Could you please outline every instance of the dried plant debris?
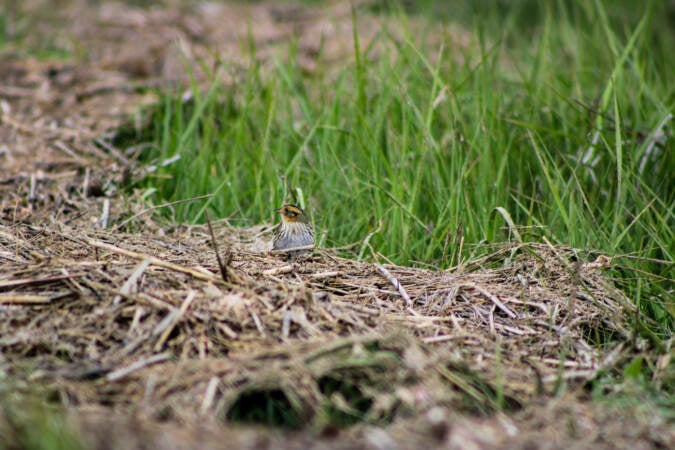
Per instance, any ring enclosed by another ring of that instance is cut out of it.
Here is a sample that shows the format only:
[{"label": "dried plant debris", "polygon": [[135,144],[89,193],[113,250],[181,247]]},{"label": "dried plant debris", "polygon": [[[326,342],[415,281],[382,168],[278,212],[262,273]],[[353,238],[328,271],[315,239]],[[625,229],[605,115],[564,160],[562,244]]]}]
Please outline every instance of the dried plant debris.
[{"label": "dried plant debris", "polygon": [[[216,227],[217,241],[231,253],[228,270],[235,275],[225,282],[219,275],[207,230],[201,226],[181,228],[163,237],[24,225],[0,226],[0,315],[1,370],[14,378],[50,384],[72,405],[141,405],[156,418],[188,419],[209,414],[223,421],[256,422],[294,427],[309,424],[387,423],[404,411],[419,413],[440,405],[471,413],[516,409],[534,398],[551,392],[561,383],[584,383],[623,359],[623,343],[629,335],[623,316],[634,308],[602,275],[597,264],[584,262],[574,250],[537,243],[506,246],[481,262],[485,269],[468,272],[448,272],[358,263],[322,250],[290,263],[279,256],[247,250],[242,244],[247,230],[232,230],[220,224]],[[260,230],[249,231],[249,241]]]}]

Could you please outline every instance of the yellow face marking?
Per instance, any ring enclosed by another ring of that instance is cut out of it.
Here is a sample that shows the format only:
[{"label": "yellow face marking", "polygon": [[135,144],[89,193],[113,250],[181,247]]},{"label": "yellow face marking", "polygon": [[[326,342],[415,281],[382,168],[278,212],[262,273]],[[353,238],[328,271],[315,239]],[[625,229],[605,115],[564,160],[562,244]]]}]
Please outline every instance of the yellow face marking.
[{"label": "yellow face marking", "polygon": [[281,207],[275,210],[276,212],[280,213],[284,221],[289,222],[297,222],[304,221],[304,211],[298,207],[290,204],[286,204]]}]

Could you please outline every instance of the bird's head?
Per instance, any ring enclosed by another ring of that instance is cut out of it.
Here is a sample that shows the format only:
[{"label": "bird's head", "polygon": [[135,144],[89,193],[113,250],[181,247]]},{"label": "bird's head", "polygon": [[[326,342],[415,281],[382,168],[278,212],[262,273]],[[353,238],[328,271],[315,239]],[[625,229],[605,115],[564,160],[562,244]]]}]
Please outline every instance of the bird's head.
[{"label": "bird's head", "polygon": [[307,222],[307,218],[303,210],[297,206],[290,204],[286,204],[275,210],[275,212],[280,213],[284,222]]}]

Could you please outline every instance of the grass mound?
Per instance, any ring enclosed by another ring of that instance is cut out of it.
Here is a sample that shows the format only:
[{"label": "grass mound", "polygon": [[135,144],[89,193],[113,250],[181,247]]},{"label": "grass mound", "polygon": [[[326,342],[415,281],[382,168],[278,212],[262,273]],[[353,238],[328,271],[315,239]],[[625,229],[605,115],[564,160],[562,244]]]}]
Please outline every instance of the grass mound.
[{"label": "grass mound", "polygon": [[537,397],[554,393],[563,385],[588,383],[607,371],[615,370],[633,355],[626,318],[636,313],[635,307],[602,274],[609,261],[601,257],[589,262],[578,250],[541,244],[502,245],[467,271],[448,272],[355,262],[322,249],[302,260],[289,262],[280,257],[247,249],[260,237],[260,229],[236,230],[218,226],[218,239],[230,253],[231,282],[219,279],[207,234],[202,226],[180,228],[165,238],[25,226],[2,232],[2,245],[22,250],[8,256],[0,282],[0,301],[5,319],[0,326],[0,344],[9,376],[47,386],[70,404],[121,407],[139,405],[156,420],[186,420],[205,415],[228,421],[293,427],[341,427],[355,422],[381,424],[407,414],[418,414],[438,405],[478,415],[519,408]]}]

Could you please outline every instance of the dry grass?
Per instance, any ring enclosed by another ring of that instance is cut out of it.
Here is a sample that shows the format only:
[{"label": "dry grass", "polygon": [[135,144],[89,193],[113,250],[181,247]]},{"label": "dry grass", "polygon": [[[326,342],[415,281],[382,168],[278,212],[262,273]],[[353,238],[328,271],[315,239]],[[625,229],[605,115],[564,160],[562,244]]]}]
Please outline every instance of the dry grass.
[{"label": "dry grass", "polygon": [[[594,378],[598,372],[615,366],[622,358],[623,344],[610,343],[628,339],[622,316],[631,310],[630,303],[601,276],[602,263],[587,263],[574,250],[541,244],[505,245],[467,271],[444,272],[354,262],[322,249],[309,257],[289,262],[281,257],[246,250],[245,243],[257,239],[257,231],[218,227],[217,239],[230,255],[229,282],[221,280],[204,226],[180,228],[164,236],[70,229],[65,226],[38,227],[19,225],[0,228],[4,271],[0,279],[0,301],[5,319],[0,326],[1,341],[9,374],[19,379],[21,362],[29,361],[30,380],[50,382],[71,405],[142,405],[153,416],[186,419],[205,414],[227,417],[242,398],[252,392],[278,392],[301,422],[320,420],[319,408],[333,402],[325,385],[332,378],[337,384],[363,378],[371,391],[359,395],[372,401],[369,409],[357,413],[376,421],[393,416],[402,403],[417,414],[435,405],[457,405],[458,398],[469,411],[491,411],[498,407],[515,407],[552,390],[561,381],[580,383]],[[420,399],[407,399],[391,386],[420,389]],[[402,292],[412,300],[407,307]],[[602,352],[597,345],[607,342]]]}]

